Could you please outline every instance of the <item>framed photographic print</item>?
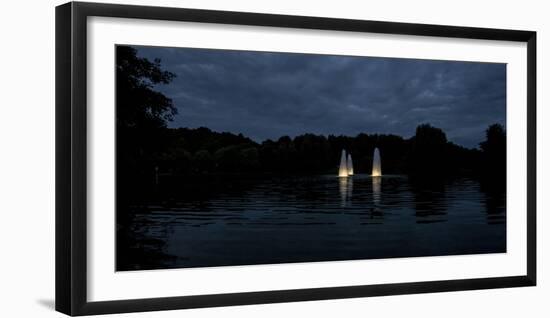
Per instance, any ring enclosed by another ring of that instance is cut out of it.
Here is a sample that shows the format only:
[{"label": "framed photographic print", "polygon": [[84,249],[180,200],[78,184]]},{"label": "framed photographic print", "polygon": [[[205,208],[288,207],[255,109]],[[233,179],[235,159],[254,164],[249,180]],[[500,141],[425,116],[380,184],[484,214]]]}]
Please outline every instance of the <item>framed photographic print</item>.
[{"label": "framed photographic print", "polygon": [[56,8],[56,310],[71,315],[83,315],[435,292],[536,285],[536,89],[536,32],[525,31],[155,7],[71,2]]}]

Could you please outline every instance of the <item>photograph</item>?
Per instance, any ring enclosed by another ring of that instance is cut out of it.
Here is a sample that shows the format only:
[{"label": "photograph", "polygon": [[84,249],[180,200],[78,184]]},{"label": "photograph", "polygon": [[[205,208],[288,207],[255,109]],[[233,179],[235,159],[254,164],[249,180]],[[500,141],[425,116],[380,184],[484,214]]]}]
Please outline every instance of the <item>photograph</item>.
[{"label": "photograph", "polygon": [[116,271],[338,261],[499,253],[506,253],[506,132],[507,66],[503,63],[301,53],[128,45],[115,45],[116,146]]},{"label": "photograph", "polygon": [[2,20],[3,113],[0,117],[2,235],[1,317],[193,318],[396,317],[446,318],[550,316],[550,278],[540,266],[550,262],[550,218],[544,215],[550,208],[550,141],[550,107],[550,89],[544,89],[550,79],[550,21],[543,1],[500,2],[423,0],[347,1],[244,0],[158,1],[33,0],[5,2]]}]

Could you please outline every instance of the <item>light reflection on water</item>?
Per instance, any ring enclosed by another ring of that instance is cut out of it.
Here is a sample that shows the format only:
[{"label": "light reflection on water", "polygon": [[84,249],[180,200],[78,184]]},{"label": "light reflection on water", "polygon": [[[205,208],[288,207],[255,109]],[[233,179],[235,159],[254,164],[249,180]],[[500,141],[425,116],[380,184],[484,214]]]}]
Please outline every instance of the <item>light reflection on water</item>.
[{"label": "light reflection on water", "polygon": [[[155,247],[173,258],[150,259],[153,268],[194,267],[378,258],[506,252],[505,198],[503,193],[483,193],[478,181],[465,179],[419,187],[403,176],[371,177],[365,174],[344,178],[329,176],[297,177],[237,181],[222,190],[208,191],[191,199],[184,195],[137,208],[130,227],[137,237],[162,243]],[[120,264],[122,268],[139,268],[140,264]],[[190,191],[182,188],[182,193]]]},{"label": "light reflection on water", "polygon": [[345,207],[348,206],[351,201],[351,200],[353,193],[353,177],[339,177],[339,186],[341,202],[341,207]]},{"label": "light reflection on water", "polygon": [[374,208],[379,207],[380,203],[381,193],[382,176],[374,176],[376,177],[372,177],[372,181],[373,205],[376,207]]}]

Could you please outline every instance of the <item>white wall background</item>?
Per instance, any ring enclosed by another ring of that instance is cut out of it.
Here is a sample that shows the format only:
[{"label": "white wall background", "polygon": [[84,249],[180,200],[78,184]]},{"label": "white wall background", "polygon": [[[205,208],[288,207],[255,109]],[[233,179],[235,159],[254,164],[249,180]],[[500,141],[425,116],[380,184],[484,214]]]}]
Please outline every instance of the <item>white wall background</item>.
[{"label": "white wall background", "polygon": [[[54,7],[63,1],[26,0],[5,2],[0,13],[0,108],[0,294],[0,317],[63,317],[53,310],[54,302]],[[550,134],[550,125],[543,126],[550,118],[550,111],[545,107],[550,101],[550,92],[544,89],[550,84],[550,72],[548,58],[550,54],[550,22],[545,1],[528,0],[518,1],[495,1],[463,0],[459,1],[415,0],[393,0],[363,1],[343,0],[326,2],[298,0],[196,0],[182,1],[170,0],[120,1],[110,2],[136,4],[319,16],[500,28],[536,30],[538,34],[538,221],[539,282],[538,287],[416,295],[264,305],[120,315],[115,317],[241,317],[281,317],[311,316],[324,317],[345,316],[354,317],[377,316],[398,317],[402,316],[443,317],[547,317],[550,313],[550,277],[545,269],[550,253],[545,246],[550,240],[549,232],[550,220],[546,214],[550,207],[549,191],[550,169],[541,163],[550,161],[550,144],[545,140]]]}]

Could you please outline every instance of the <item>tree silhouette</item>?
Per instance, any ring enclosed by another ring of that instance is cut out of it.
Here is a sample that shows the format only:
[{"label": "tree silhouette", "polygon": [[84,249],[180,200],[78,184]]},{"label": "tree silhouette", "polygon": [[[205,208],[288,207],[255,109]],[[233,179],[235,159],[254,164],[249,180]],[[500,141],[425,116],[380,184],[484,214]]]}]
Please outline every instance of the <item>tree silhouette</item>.
[{"label": "tree silhouette", "polygon": [[[132,214],[128,212],[129,202],[135,202],[149,192],[151,186],[156,183],[156,174],[159,163],[166,161],[179,163],[176,167],[185,167],[185,149],[182,154],[177,152],[178,148],[174,149],[171,158],[160,151],[167,148],[169,141],[166,137],[166,122],[172,120],[177,111],[173,104],[171,99],[159,92],[154,90],[155,85],[162,84],[167,84],[175,77],[173,73],[162,70],[158,58],[153,61],[138,57],[136,49],[126,46],[116,46],[116,161],[117,221],[117,246],[136,246],[136,236],[129,227],[131,223]],[[117,254],[117,265],[122,260],[138,258],[142,261],[144,253],[143,247],[136,247]]]},{"label": "tree silhouette", "polygon": [[117,46],[116,51],[116,77],[117,93],[116,97],[117,117],[117,124],[121,128],[142,128],[153,127],[157,128],[166,126],[166,121],[171,121],[178,110],[174,107],[171,99],[153,89],[156,84],[167,84],[171,82],[176,74],[161,69],[160,60],[156,59],[152,62],[147,59],[138,57],[136,49],[128,46]]},{"label": "tree silhouette", "polygon": [[415,175],[432,176],[440,176],[448,170],[446,159],[446,150],[447,140],[446,135],[441,129],[433,127],[429,124],[422,124],[417,127],[415,136],[411,139],[411,146],[409,164],[409,169],[411,173]]},{"label": "tree silhouette", "polygon": [[155,167],[165,159],[159,154],[169,147],[170,140],[166,138],[166,124],[178,112],[170,98],[155,90],[155,85],[171,83],[176,74],[162,70],[159,58],[152,61],[137,56],[137,49],[127,46],[116,46],[116,132],[117,190],[120,198],[124,199],[126,194],[132,191],[147,191],[138,185],[142,180],[154,180]]},{"label": "tree silhouette", "polygon": [[486,140],[480,143],[480,148],[488,155],[501,157],[505,153],[506,147],[506,136],[504,128],[501,124],[493,124],[487,128],[486,133]]},{"label": "tree silhouette", "polygon": [[495,178],[501,178],[506,176],[506,134],[503,126],[499,124],[492,124],[486,131],[486,140],[480,143],[480,148],[482,149],[483,159],[483,171],[488,177]]}]

